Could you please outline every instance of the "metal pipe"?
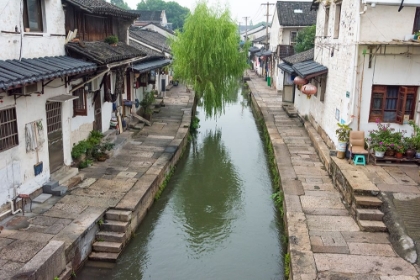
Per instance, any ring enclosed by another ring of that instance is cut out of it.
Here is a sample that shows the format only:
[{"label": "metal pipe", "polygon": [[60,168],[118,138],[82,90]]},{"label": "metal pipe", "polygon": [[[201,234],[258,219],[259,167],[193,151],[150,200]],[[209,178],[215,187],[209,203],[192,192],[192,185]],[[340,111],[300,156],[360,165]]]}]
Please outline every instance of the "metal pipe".
[{"label": "metal pipe", "polygon": [[14,204],[13,200],[9,200],[9,201],[11,204],[11,211],[13,215],[14,215],[19,212],[22,212],[22,209],[16,209],[18,210],[14,211]]}]

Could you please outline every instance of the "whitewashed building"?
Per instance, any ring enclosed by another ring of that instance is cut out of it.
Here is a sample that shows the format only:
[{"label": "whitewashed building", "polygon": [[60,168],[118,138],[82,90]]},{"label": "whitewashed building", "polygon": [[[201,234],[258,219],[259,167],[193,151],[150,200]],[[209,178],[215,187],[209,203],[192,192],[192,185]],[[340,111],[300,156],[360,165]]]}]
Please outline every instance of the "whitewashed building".
[{"label": "whitewashed building", "polygon": [[[273,62],[270,71],[273,81],[272,86],[283,93],[283,100],[291,102],[293,97],[289,91],[285,96],[283,89],[284,78],[286,80],[286,86],[289,86],[290,75],[277,66],[278,64],[282,63],[283,58],[294,54],[294,45],[295,45],[298,32],[304,28],[316,24],[316,12],[311,10],[311,2],[295,1],[277,1],[271,24],[270,41],[270,49],[273,53]],[[285,89],[287,90],[291,87]]]},{"label": "whitewashed building", "polygon": [[419,93],[420,79],[420,41],[411,40],[413,32],[420,30],[420,1],[380,0],[376,1],[370,0],[355,1],[350,0],[312,2],[312,9],[317,10],[317,26],[314,56],[314,61],[327,67],[328,74],[311,78],[310,82],[318,86],[318,94],[309,99],[303,94],[295,98],[301,99],[294,104],[300,115],[308,117],[327,142],[336,143],[337,139],[335,132],[338,122],[348,124],[355,130],[362,130],[366,132],[375,128],[377,119],[383,122],[388,122],[397,130],[405,130],[411,133],[411,127],[407,124],[409,120],[420,121]]},{"label": "whitewashed building", "polygon": [[49,179],[51,172],[66,164],[71,164],[71,142],[73,111],[73,97],[69,92],[68,81],[77,76],[82,76],[90,74],[96,71],[97,67],[95,63],[87,62],[66,56],[64,46],[66,40],[64,11],[61,1],[4,1],[0,3],[2,14],[0,18],[0,43],[2,47],[0,55],[0,206],[5,207],[7,202],[20,194],[29,194],[41,187]]}]

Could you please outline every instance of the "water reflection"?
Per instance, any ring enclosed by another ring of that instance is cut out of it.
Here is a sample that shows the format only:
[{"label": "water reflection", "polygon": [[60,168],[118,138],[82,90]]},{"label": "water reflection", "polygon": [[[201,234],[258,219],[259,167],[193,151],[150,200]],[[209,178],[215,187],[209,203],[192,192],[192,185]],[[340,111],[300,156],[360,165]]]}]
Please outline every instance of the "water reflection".
[{"label": "water reflection", "polygon": [[231,231],[231,222],[237,217],[237,213],[240,209],[241,202],[240,195],[241,181],[232,163],[228,152],[221,139],[222,137],[221,129],[206,131],[201,143],[193,142],[193,147],[189,163],[186,167],[186,173],[191,175],[182,178],[178,184],[183,186],[174,200],[174,209],[177,220],[184,225],[187,241],[190,245],[189,247],[197,254],[210,251],[216,248],[225,240]]},{"label": "water reflection", "polygon": [[270,197],[273,191],[263,145],[245,93],[235,92],[236,100],[226,106],[225,114],[212,118],[205,118],[203,108],[197,108],[201,119],[199,132],[193,140],[178,164],[174,174],[160,198],[152,207],[138,229],[135,236],[121,255],[115,268],[90,270],[86,268],[78,274],[78,279],[178,279],[182,280],[197,279],[242,279],[283,279],[281,236],[282,224]]}]

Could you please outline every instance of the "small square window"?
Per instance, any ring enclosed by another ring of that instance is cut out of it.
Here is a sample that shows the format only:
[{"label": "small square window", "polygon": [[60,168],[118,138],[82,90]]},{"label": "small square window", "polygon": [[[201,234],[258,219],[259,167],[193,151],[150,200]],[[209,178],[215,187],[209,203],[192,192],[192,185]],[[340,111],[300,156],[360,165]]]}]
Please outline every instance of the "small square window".
[{"label": "small square window", "polygon": [[87,109],[86,92],[83,87],[78,89],[73,92],[73,95],[78,97],[78,99],[74,99],[73,102],[73,115],[76,116],[80,115],[81,116],[87,116]]},{"label": "small square window", "polygon": [[18,136],[17,121],[16,108],[10,108],[8,109],[0,110],[0,151],[7,150],[16,146],[19,144]]},{"label": "small square window", "polygon": [[23,0],[24,7],[23,8],[23,19],[24,27],[25,29],[29,29],[29,32],[43,32],[43,18],[42,11],[41,0]]}]

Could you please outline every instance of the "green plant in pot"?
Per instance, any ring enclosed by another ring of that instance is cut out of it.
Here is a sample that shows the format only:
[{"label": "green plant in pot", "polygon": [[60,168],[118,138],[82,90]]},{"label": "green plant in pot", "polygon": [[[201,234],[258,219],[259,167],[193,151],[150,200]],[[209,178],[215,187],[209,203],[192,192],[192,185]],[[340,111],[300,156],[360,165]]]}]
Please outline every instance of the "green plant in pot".
[{"label": "green plant in pot", "polygon": [[152,112],[153,114],[152,106],[155,100],[155,92],[153,91],[146,93],[143,99],[140,103],[140,104],[142,111],[142,116],[146,119],[150,121],[151,120]]},{"label": "green plant in pot", "polygon": [[336,134],[338,139],[337,153],[337,157],[340,158],[344,158],[347,146],[348,141],[349,143],[349,139],[350,131],[352,130],[349,126],[345,124],[337,123],[338,127],[336,130]]}]

